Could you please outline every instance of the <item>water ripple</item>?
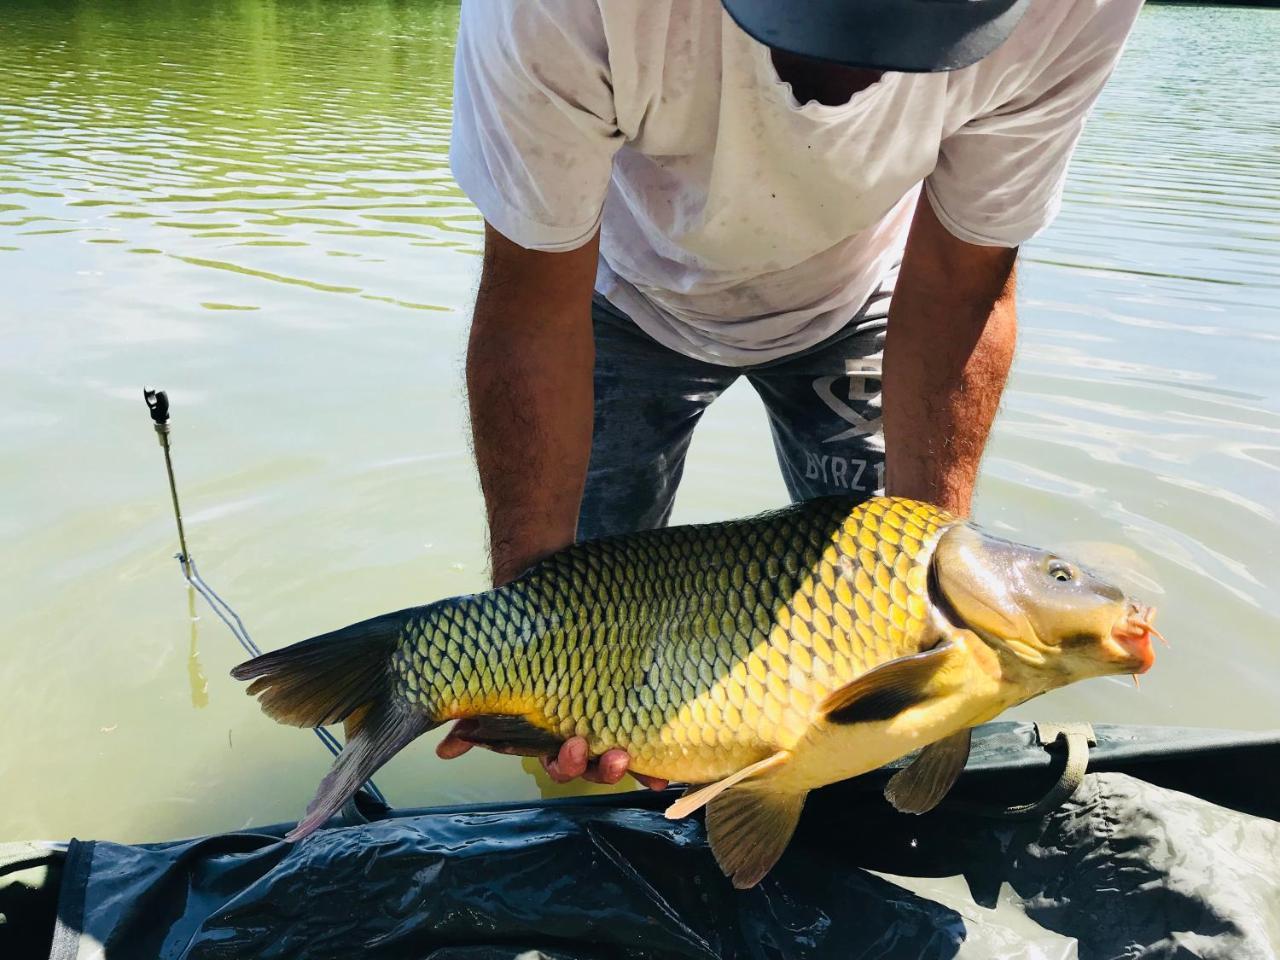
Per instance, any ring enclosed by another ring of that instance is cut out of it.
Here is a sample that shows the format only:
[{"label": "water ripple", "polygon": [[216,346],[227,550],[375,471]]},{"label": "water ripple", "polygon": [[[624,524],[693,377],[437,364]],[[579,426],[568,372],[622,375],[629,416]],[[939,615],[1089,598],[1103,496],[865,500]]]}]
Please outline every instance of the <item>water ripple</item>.
[{"label": "water ripple", "polygon": [[[58,37],[43,3],[6,3],[5,57],[0,70],[5,106],[0,124],[0,229],[36,255],[40,243],[70,236],[162,251],[192,268],[235,271],[269,284],[301,285],[324,293],[365,293],[377,302],[408,307],[430,306],[414,274],[396,269],[406,242],[471,252],[478,246],[473,216],[447,173],[451,49],[456,7],[431,3],[411,11],[389,2],[369,4],[359,12],[326,5],[281,4],[276,22],[255,20],[269,5],[242,3],[221,15],[192,2],[174,7],[141,2],[128,10],[73,3],[76,34]],[[332,282],[314,253],[353,254],[364,264],[358,283]],[[282,295],[260,287],[259,307]],[[255,251],[274,250],[269,264]]]}]

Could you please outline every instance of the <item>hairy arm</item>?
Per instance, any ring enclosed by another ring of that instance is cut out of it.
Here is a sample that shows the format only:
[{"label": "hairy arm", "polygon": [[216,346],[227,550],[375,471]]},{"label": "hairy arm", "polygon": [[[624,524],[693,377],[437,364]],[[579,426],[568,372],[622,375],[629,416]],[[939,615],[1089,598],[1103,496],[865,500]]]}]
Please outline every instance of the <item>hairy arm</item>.
[{"label": "hairy arm", "polygon": [[558,254],[525,250],[486,226],[484,262],[468,345],[466,377],[474,453],[487,512],[493,580],[496,586],[515,578],[535,561],[573,541],[592,437],[594,348],[590,306],[598,251],[598,237],[578,249]]},{"label": "hairy arm", "polygon": [[[484,259],[468,346],[466,374],[474,453],[487,512],[493,582],[498,586],[515,578],[535,561],[573,542],[591,447],[594,411],[593,396],[594,347],[591,302],[598,251],[598,235],[579,249],[554,253],[526,250],[486,225]],[[543,760],[549,775],[562,782],[581,775],[596,782],[615,783],[628,771],[627,752],[613,749],[591,762],[584,738],[566,740],[557,757]],[[437,747],[438,755],[449,760],[471,749],[463,721]],[[662,789],[666,781],[638,778],[651,787]]]},{"label": "hairy arm", "polygon": [[1016,337],[1015,284],[1016,248],[977,246],[954,237],[938,220],[927,197],[921,193],[891,306],[884,354],[882,403],[886,449],[886,493],[929,501],[962,515],[969,512],[977,471],[1013,358]]}]

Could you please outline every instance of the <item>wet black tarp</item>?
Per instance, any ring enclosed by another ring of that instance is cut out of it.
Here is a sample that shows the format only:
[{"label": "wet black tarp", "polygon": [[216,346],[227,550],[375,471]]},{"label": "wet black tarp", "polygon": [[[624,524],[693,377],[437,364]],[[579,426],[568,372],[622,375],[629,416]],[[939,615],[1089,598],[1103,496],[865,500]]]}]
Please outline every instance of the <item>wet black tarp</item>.
[{"label": "wet black tarp", "polygon": [[[324,830],[294,847],[278,839],[287,826],[143,846],[73,841],[59,849],[31,848],[0,862],[0,956],[72,958],[428,958],[432,960],[663,958],[975,958],[1083,960],[1192,957],[1271,960],[1280,954],[1280,735],[1164,728],[1097,727],[1089,774],[1072,799],[1048,815],[1021,821],[993,818],[987,805],[1033,800],[1055,781],[1063,761],[1037,745],[1031,724],[998,723],[981,728],[964,780],[942,808],[921,818],[896,814],[879,796],[886,772],[815,792],[784,859],[757,889],[735,892],[720,874],[707,848],[700,819],[668,822],[660,812],[673,796],[639,794],[476,808],[398,812],[385,820]],[[52,948],[33,942],[56,915]],[[46,866],[43,900],[29,879]]]}]

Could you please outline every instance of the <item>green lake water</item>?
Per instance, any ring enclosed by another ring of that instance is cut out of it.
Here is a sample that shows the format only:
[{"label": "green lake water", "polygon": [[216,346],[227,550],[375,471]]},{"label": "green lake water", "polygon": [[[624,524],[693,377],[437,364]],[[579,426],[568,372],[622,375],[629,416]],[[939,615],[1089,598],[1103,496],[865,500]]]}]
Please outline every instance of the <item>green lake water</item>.
[{"label": "green lake water", "polygon": [[[168,387],[175,409],[174,450],[192,550],[208,580],[237,607],[260,644],[270,649],[369,615],[484,586],[482,507],[467,448],[460,370],[467,316],[479,264],[480,220],[450,179],[446,159],[456,6],[395,0],[156,0],[0,3],[0,748],[0,837],[157,839],[295,818],[330,760],[310,734],[272,724],[226,675],[242,651],[203,605],[193,621],[180,571],[162,460],[140,396],[142,385]],[[1082,545],[1161,607],[1160,624],[1172,643],[1138,689],[1116,679],[1083,683],[1020,708],[1023,717],[1256,728],[1280,726],[1280,554],[1280,116],[1273,85],[1280,10],[1149,7],[1080,147],[1059,222],[1023,251],[1020,354],[984,468],[975,514],[992,529],[1047,546]],[[695,439],[676,520],[724,519],[784,502],[762,411],[748,388],[734,388],[712,409]],[[429,735],[377,776],[391,803],[402,806],[532,797],[542,789],[519,761],[478,752],[451,764],[435,760]]]}]

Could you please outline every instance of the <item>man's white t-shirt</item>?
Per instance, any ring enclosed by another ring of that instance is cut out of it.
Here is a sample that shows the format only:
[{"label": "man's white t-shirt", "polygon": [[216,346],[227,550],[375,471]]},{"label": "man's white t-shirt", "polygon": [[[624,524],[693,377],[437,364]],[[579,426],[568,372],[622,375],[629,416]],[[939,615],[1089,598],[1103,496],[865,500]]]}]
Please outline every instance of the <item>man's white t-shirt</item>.
[{"label": "man's white t-shirt", "polygon": [[970,243],[1014,247],[1047,226],[1057,212],[1069,159],[1091,107],[1118,58],[1142,0],[1034,0],[1014,32],[993,54],[969,68],[941,74],[889,73],[843,105],[799,104],[773,67],[769,49],[741,30],[714,0],[464,0],[456,54],[454,122],[450,155],[454,177],[492,227],[520,246],[549,252],[577,248],[602,231],[596,289],[659,342],[695,358],[736,366],[767,362],[816,344],[850,321],[899,260],[921,183],[946,229]]}]

